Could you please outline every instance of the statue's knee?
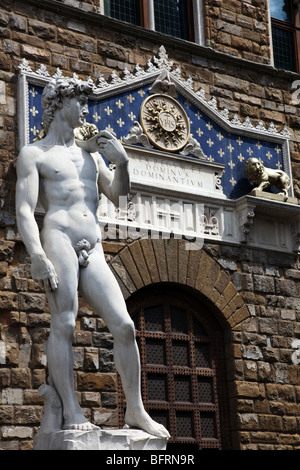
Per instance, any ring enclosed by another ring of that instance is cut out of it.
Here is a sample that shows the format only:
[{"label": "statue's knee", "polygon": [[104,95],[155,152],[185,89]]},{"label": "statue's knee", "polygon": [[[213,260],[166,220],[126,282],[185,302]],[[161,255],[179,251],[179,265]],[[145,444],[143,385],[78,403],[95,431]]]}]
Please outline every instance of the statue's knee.
[{"label": "statue's knee", "polygon": [[134,322],[130,320],[121,324],[116,335],[115,336],[115,340],[117,340],[123,343],[130,343],[134,341],[135,337],[135,329]]},{"label": "statue's knee", "polygon": [[71,340],[73,336],[75,330],[76,324],[76,320],[74,315],[69,313],[70,312],[63,312],[57,316],[53,321],[52,319],[52,331],[55,336],[69,340]]}]

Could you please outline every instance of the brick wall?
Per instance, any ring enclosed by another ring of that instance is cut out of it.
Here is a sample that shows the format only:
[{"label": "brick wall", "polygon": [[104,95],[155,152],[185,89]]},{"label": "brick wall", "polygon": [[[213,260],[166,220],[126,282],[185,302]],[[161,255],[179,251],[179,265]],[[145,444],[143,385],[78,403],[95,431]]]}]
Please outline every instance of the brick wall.
[{"label": "brick wall", "polygon": [[[242,2],[231,0],[221,1],[205,1],[205,29],[209,47],[187,46],[180,41],[146,32],[141,36],[139,28],[129,27],[126,35],[115,21],[92,15],[97,1],[62,0],[58,2],[45,1],[42,6],[34,1],[2,0],[0,8],[0,213],[0,449],[31,449],[33,436],[39,425],[43,409],[42,403],[36,392],[46,376],[45,357],[42,346],[48,335],[50,318],[44,292],[30,279],[29,260],[15,228],[14,199],[15,173],[13,162],[18,153],[17,90],[18,66],[22,58],[26,58],[34,70],[41,64],[46,64],[50,73],[58,67],[66,74],[76,73],[83,77],[96,77],[102,72],[107,79],[112,70],[119,72],[127,66],[132,69],[136,63],[144,66],[163,42],[174,64],[179,64],[186,78],[191,74],[197,87],[203,86],[208,96],[216,96],[220,108],[227,107],[232,117],[235,112],[241,119],[249,115],[256,124],[262,119],[267,124],[272,121],[280,128],[286,123],[292,135],[291,153],[295,192],[300,198],[300,117],[299,108],[293,103],[291,85],[298,75],[277,71],[266,65],[270,59],[267,18],[264,2],[256,0]],[[252,313],[239,332],[234,330],[229,340],[232,347],[228,353],[228,368],[231,379],[231,405],[235,412],[232,425],[237,434],[236,447],[262,449],[299,448],[299,415],[300,381],[298,368],[291,363],[291,341],[300,337],[299,320],[299,264],[296,256],[280,256],[274,253],[214,245],[207,245],[206,250],[225,270]],[[111,338],[103,322],[85,305],[81,303],[74,337],[75,375],[78,398],[88,417],[110,426],[117,425],[116,396],[116,380],[113,363]],[[117,242],[104,244],[108,261],[112,260],[125,246]],[[81,6],[80,14],[72,7]]]}]

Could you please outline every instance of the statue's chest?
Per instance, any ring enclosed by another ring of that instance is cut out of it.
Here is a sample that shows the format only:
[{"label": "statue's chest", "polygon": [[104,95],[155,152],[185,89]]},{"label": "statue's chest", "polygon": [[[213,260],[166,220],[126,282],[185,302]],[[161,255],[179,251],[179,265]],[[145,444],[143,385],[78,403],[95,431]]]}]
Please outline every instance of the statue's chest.
[{"label": "statue's chest", "polygon": [[81,149],[58,151],[54,149],[46,153],[41,170],[44,178],[54,180],[77,179],[86,180],[95,179],[96,171],[95,163],[91,156],[81,151]]}]

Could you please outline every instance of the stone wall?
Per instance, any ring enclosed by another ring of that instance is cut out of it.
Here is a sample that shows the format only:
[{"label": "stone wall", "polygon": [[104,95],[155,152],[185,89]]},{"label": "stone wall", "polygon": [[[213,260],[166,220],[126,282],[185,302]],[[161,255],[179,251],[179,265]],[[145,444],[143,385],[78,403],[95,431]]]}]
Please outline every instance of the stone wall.
[{"label": "stone wall", "polygon": [[299,338],[300,330],[299,317],[300,288],[299,261],[296,256],[281,255],[258,250],[244,249],[220,246],[209,246],[208,251],[217,257],[219,263],[230,272],[232,281],[248,306],[250,317],[244,321],[241,330],[233,332],[233,376],[235,380],[232,399],[237,407],[236,426],[239,431],[240,445],[242,449],[253,450],[274,450],[299,448],[300,426],[299,388],[300,380],[299,365],[293,364],[291,358],[292,350],[291,345],[294,338]]},{"label": "stone wall", "polygon": [[206,45],[224,53],[259,63],[267,64],[271,64],[270,34],[268,6],[267,0],[252,0],[248,1],[230,0],[204,0],[205,30]]},{"label": "stone wall", "polygon": [[[267,125],[272,121],[280,128],[286,123],[291,133],[291,154],[295,193],[300,198],[300,112],[292,97],[292,83],[299,75],[278,71],[267,65],[270,61],[269,36],[265,2],[255,0],[242,2],[235,0],[205,2],[205,29],[208,48],[185,44],[181,41],[146,31],[141,35],[139,28],[129,27],[126,34],[116,21],[106,19],[95,13],[96,1],[81,2],[69,0],[39,2],[35,1],[2,0],[0,8],[0,226],[0,449],[31,449],[33,436],[39,425],[44,407],[36,391],[46,376],[46,365],[43,344],[48,335],[50,318],[44,292],[30,278],[29,260],[15,226],[14,201],[15,174],[14,161],[18,153],[17,90],[18,66],[23,58],[27,59],[34,70],[44,63],[53,74],[58,66],[66,75],[75,72],[82,77],[97,77],[101,72],[107,79],[113,69],[119,73],[127,66],[131,69],[138,63],[143,65],[156,54],[159,46],[164,43],[171,60],[180,65],[184,76],[192,75],[196,86],[203,86],[208,96],[216,97],[220,108],[227,107],[232,117],[235,112],[242,119],[249,115],[255,125],[262,119]],[[300,390],[299,367],[291,363],[291,342],[300,337],[299,316],[299,266],[297,257],[244,248],[209,244],[204,250],[218,262],[247,306],[250,315],[229,335],[227,360],[230,383],[230,401],[233,409],[232,428],[235,432],[235,448],[256,449],[299,448],[300,412],[299,408]],[[74,338],[76,388],[79,400],[87,415],[97,423],[112,426],[117,425],[116,388],[111,338],[104,324],[87,305],[81,303]],[[106,242],[104,246],[108,262],[112,262],[125,246],[117,242]]]}]

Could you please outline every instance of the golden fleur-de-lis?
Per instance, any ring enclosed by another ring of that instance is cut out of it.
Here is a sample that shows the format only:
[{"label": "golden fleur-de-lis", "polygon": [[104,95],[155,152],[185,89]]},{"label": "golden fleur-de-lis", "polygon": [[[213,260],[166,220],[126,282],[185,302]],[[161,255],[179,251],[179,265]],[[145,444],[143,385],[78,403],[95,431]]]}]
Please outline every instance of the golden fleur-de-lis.
[{"label": "golden fleur-de-lis", "polygon": [[133,95],[131,94],[127,96],[127,98],[130,102],[131,104],[135,99],[135,97],[131,96]]},{"label": "golden fleur-de-lis", "polygon": [[32,96],[33,98],[38,95],[38,93],[34,87],[33,88],[29,90],[29,92]]},{"label": "golden fleur-de-lis", "polygon": [[116,104],[120,110],[123,106],[125,105],[123,104],[125,103],[121,102],[120,98],[116,103]]},{"label": "golden fleur-de-lis", "polygon": [[273,156],[269,150],[266,154],[266,156],[268,157],[269,161]]},{"label": "golden fleur-de-lis", "polygon": [[136,114],[135,116],[134,113],[131,111],[130,115],[129,113],[128,116],[133,122],[136,118]]},{"label": "golden fleur-de-lis", "polygon": [[277,145],[275,149],[275,150],[277,153],[278,155],[281,151],[281,148]]},{"label": "golden fleur-de-lis", "polygon": [[36,136],[39,132],[39,131],[35,125],[34,127],[29,130],[34,134],[32,135]]},{"label": "golden fleur-de-lis", "polygon": [[34,116],[36,116],[39,112],[34,105],[31,109],[30,107],[30,113]]},{"label": "golden fleur-de-lis", "polygon": [[110,124],[104,129],[110,132],[114,132],[114,130],[111,126]]},{"label": "golden fleur-de-lis", "polygon": [[101,116],[99,115],[97,111],[93,114],[93,118],[97,123],[100,119],[101,121]]},{"label": "golden fleur-de-lis", "polygon": [[121,118],[118,118],[120,119],[116,122],[118,123],[120,127],[123,127],[124,123],[125,124],[124,120],[123,122]]},{"label": "golden fleur-de-lis", "polygon": [[113,110],[108,106],[105,108],[105,111],[109,117],[110,114],[112,114]]}]

